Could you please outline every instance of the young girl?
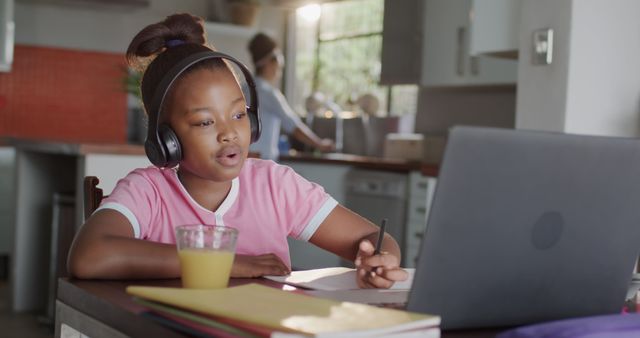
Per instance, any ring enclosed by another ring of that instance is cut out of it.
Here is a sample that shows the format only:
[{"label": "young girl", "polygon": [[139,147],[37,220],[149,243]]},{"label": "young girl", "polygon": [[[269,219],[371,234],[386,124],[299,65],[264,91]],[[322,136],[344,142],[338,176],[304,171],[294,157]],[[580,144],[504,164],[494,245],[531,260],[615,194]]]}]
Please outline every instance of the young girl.
[{"label": "young girl", "polygon": [[[149,159],[157,166],[134,170],[121,180],[77,234],[70,252],[68,265],[71,274],[80,278],[113,279],[148,278],[179,278],[180,268],[175,243],[174,227],[183,224],[206,224],[230,226],[239,230],[236,253],[231,277],[256,277],[266,275],[287,275],[290,271],[287,236],[309,241],[315,245],[354,262],[358,271],[357,282],[362,287],[389,288],[394,282],[408,278],[406,272],[399,267],[400,251],[395,239],[385,234],[381,254],[374,255],[374,246],[378,233],[378,227],[340,205],[319,186],[302,178],[291,169],[266,160],[247,159],[249,145],[259,137],[260,129],[255,96],[245,98],[239,84],[226,59],[205,46],[204,32],[201,19],[187,14],[175,14],[145,28],[135,36],[127,51],[129,65],[147,64],[141,86],[142,99],[149,118],[149,132],[145,146]],[[251,86],[252,80],[246,68],[243,72]]]}]

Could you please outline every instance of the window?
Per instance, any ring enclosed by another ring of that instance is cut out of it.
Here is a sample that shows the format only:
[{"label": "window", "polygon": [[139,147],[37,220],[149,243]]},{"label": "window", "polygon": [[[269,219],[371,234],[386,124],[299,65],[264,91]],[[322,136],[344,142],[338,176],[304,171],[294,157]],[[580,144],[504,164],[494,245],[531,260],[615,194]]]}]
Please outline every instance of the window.
[{"label": "window", "polygon": [[305,99],[317,90],[347,111],[359,112],[358,99],[366,94],[373,94],[379,102],[378,115],[398,115],[415,113],[417,97],[417,86],[382,86],[378,84],[380,75],[384,0],[346,0],[319,5],[321,12],[318,20],[309,20],[306,15],[308,8],[297,10],[294,28],[295,40],[295,64],[288,64],[295,69],[295,86],[289,92],[290,100],[295,110],[301,115],[306,115]]}]

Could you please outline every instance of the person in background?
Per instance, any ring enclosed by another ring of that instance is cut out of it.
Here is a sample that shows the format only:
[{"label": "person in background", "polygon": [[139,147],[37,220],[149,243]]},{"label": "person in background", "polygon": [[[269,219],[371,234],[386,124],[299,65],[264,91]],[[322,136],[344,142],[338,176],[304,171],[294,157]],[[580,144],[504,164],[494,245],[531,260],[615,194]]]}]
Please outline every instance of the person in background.
[{"label": "person in background", "polygon": [[255,66],[255,80],[262,121],[263,132],[260,140],[252,145],[250,151],[259,153],[261,158],[275,160],[279,157],[278,141],[282,130],[304,144],[324,152],[329,152],[335,149],[334,142],[330,139],[323,139],[317,136],[294,112],[277,86],[282,74],[284,63],[284,58],[274,39],[263,33],[257,33],[249,43],[248,48]]}]

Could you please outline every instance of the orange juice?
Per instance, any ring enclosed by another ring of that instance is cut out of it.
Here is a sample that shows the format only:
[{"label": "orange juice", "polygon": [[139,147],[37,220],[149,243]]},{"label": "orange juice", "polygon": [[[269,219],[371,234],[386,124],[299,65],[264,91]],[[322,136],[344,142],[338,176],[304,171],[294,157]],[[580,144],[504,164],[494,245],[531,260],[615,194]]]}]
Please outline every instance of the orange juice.
[{"label": "orange juice", "polygon": [[227,287],[231,269],[234,258],[234,253],[230,251],[195,249],[180,249],[178,253],[181,265],[182,279],[183,288],[223,288]]}]

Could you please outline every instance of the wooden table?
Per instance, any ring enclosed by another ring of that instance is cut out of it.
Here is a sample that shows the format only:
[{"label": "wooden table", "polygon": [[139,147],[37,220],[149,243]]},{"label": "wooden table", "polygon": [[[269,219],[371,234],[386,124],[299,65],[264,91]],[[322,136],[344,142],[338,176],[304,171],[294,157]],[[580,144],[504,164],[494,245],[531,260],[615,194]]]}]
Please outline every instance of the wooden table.
[{"label": "wooden table", "polygon": [[[141,315],[147,309],[133,301],[132,297],[125,292],[126,286],[136,285],[172,287],[180,287],[180,279],[162,280],[120,281],[98,281],[70,279],[64,278],[58,281],[58,294],[56,304],[56,318],[55,337],[65,337],[65,333],[70,332],[69,328],[82,333],[91,338],[155,337],[172,338],[184,338],[190,336],[175,331]],[[480,330],[468,331],[442,332],[442,337],[449,338],[471,337],[476,338],[493,337],[500,331],[494,330]],[[249,283],[256,283],[281,289],[285,285],[264,279],[231,279],[230,285],[234,286]],[[304,292],[304,290],[286,286],[287,291],[298,292]]]}]

